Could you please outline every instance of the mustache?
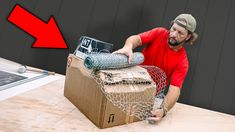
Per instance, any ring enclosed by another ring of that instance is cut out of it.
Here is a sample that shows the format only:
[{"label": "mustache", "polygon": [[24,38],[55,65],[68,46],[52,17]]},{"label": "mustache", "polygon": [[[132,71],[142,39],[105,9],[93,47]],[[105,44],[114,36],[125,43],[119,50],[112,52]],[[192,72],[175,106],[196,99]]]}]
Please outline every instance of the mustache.
[{"label": "mustache", "polygon": [[169,37],[169,40],[172,39],[176,41],[176,38],[174,37]]}]

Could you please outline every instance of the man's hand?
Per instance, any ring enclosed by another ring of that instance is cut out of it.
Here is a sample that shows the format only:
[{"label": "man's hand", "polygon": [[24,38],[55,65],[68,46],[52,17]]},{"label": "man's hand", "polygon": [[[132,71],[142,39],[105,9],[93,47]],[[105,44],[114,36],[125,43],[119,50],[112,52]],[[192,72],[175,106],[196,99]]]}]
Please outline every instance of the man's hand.
[{"label": "man's hand", "polygon": [[115,53],[122,54],[123,54],[127,56],[128,58],[128,63],[130,64],[132,60],[133,56],[133,52],[131,48],[126,48],[124,47],[120,49],[112,53],[114,53],[117,54]]},{"label": "man's hand", "polygon": [[153,111],[151,111],[152,117],[150,117],[146,120],[150,121],[148,122],[153,124],[160,121],[161,121],[161,120],[173,106],[174,106],[178,99],[180,95],[180,88],[172,85],[170,85],[169,89],[164,99],[163,104],[162,103],[161,109],[157,109]]},{"label": "man's hand", "polygon": [[161,121],[162,117],[163,119],[164,114],[164,110],[162,109],[157,109],[153,111],[151,111],[152,116],[147,119],[150,124],[155,124],[157,122]]},{"label": "man's hand", "polygon": [[136,47],[141,45],[141,39],[139,35],[133,35],[129,37],[128,37],[123,48],[118,50],[112,53],[117,53],[126,55],[128,58],[128,63],[130,64],[132,60],[133,56],[133,49],[136,48]]}]

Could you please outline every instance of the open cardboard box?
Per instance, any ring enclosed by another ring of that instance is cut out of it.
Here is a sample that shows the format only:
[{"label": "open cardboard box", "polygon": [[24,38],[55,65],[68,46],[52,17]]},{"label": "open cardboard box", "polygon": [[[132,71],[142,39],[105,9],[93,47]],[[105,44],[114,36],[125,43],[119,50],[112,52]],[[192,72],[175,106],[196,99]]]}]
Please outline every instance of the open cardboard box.
[{"label": "open cardboard box", "polygon": [[[68,61],[67,66],[65,83],[64,90],[64,96],[68,98],[84,115],[98,127],[101,128],[105,128],[120,125],[129,123],[139,121],[139,119],[135,117],[131,116],[124,112],[120,109],[112,104],[106,97],[105,95],[100,88],[100,86],[93,78],[86,75],[84,74],[89,74],[88,70],[85,72],[81,69],[84,69],[83,60],[76,56],[72,54],[71,53],[68,57]],[[146,90],[153,90],[153,88],[149,89]],[[146,91],[141,91],[144,92]]]}]

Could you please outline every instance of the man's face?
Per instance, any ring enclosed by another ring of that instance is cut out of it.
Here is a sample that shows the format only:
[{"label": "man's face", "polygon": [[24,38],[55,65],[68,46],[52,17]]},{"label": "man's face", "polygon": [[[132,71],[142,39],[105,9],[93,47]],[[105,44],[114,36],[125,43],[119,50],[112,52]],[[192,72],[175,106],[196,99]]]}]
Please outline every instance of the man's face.
[{"label": "man's face", "polygon": [[179,45],[179,44],[183,43],[189,39],[190,37],[187,30],[183,27],[179,26],[178,24],[174,23],[171,28],[170,31],[168,42],[170,45],[175,46]]}]

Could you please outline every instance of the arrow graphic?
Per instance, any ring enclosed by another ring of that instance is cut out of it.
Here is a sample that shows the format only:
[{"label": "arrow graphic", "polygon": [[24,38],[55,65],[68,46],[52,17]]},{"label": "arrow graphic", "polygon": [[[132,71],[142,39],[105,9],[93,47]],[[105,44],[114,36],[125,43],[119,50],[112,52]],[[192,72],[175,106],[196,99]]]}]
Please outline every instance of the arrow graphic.
[{"label": "arrow graphic", "polygon": [[46,23],[19,5],[17,4],[9,15],[8,20],[29,34],[36,38],[36,40],[32,46],[32,47],[37,48],[59,48],[66,49],[68,48],[60,31],[53,16],[52,15],[47,23]]}]

